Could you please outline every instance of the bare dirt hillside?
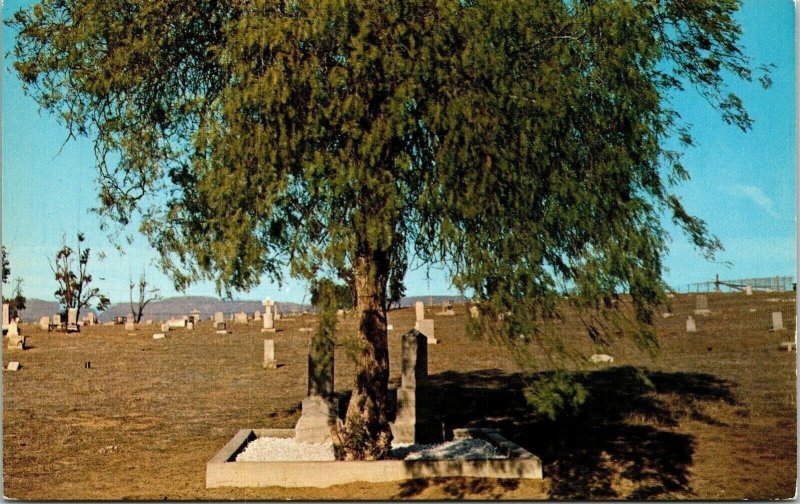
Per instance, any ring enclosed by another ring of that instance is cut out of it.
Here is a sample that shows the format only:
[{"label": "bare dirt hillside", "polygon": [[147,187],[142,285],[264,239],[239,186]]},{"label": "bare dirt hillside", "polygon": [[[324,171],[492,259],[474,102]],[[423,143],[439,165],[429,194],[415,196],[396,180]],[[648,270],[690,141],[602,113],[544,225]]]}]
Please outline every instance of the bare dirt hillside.
[{"label": "bare dirt hillside", "polygon": [[[466,306],[456,306],[457,317],[438,316],[439,306],[428,310],[441,343],[429,349],[429,368],[438,416],[448,429],[463,426],[491,426],[542,458],[546,468],[544,481],[502,481],[455,478],[376,484],[354,484],[326,489],[205,489],[205,464],[241,428],[293,427],[306,386],[306,353],[310,333],[298,330],[315,322],[311,316],[276,322],[279,332],[265,337],[255,325],[232,325],[233,334],[220,336],[204,321],[196,331],[171,331],[165,340],[152,340],[155,327],[143,327],[128,335],[119,327],[92,326],[72,335],[42,332],[34,325],[22,326],[32,348],[26,351],[4,351],[3,363],[21,361],[21,371],[4,371],[4,495],[11,498],[44,500],[57,499],[315,499],[466,498],[549,499],[768,499],[793,497],[796,477],[796,354],[779,351],[778,343],[795,338],[795,302],[791,294],[758,294],[748,297],[743,294],[710,294],[710,316],[696,316],[698,333],[686,334],[683,324],[693,305],[692,296],[678,296],[671,307],[676,316],[656,321],[662,348],[653,358],[622,341],[603,351],[616,357],[613,365],[588,365],[580,376],[592,394],[582,409],[553,423],[530,412],[522,396],[525,380],[504,350],[488,339],[472,340],[465,334]],[[413,309],[391,311],[390,351],[393,383],[399,379],[400,335],[414,325]],[[353,379],[353,368],[343,351],[336,350],[336,390],[345,393]],[[263,338],[275,338],[279,369],[262,370]],[[781,311],[787,331],[769,332],[770,312]],[[573,319],[559,329],[566,337],[581,330]],[[353,331],[354,321],[344,320],[339,332]]]}]

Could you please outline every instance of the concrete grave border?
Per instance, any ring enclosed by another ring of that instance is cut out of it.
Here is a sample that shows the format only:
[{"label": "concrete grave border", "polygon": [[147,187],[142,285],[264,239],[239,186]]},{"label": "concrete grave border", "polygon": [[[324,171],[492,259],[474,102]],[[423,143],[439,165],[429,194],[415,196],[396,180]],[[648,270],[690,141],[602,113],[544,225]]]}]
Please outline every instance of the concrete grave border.
[{"label": "concrete grave border", "polygon": [[206,464],[206,488],[233,487],[264,487],[268,486],[321,488],[354,482],[364,482],[373,483],[437,477],[468,477],[510,479],[542,479],[542,464],[540,459],[515,443],[510,442],[493,429],[454,429],[454,440],[470,437],[484,439],[498,448],[508,459],[464,460],[391,460],[369,461],[294,461],[236,462],[235,457],[254,439],[265,436],[287,438],[294,437],[295,429],[242,429]]}]

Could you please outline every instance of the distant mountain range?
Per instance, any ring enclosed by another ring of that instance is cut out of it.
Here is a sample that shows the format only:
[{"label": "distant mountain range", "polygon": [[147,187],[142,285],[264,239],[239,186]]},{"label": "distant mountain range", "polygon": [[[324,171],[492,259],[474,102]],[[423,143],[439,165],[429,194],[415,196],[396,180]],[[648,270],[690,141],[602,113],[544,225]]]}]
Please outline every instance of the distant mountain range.
[{"label": "distant mountain range", "polygon": [[[168,298],[148,304],[143,315],[143,319],[162,320],[187,315],[194,310],[199,310],[203,319],[208,319],[217,311],[222,311],[227,318],[234,313],[243,311],[252,316],[256,310],[263,312],[264,308],[259,300],[245,300],[229,301],[207,296],[182,296]],[[26,303],[26,309],[20,313],[24,322],[35,322],[44,316],[51,316],[59,312],[59,306],[56,302],[37,299],[28,299]],[[401,298],[400,307],[409,307],[419,300],[426,304],[438,305],[449,300],[455,303],[462,303],[467,300],[460,296],[416,296]],[[103,321],[112,321],[118,316],[126,316],[130,311],[130,303],[117,303],[112,305],[104,312],[98,314],[98,320]],[[301,313],[306,310],[313,311],[312,305],[276,301],[277,310],[281,313]],[[89,310],[83,309],[80,314],[82,319]]]}]

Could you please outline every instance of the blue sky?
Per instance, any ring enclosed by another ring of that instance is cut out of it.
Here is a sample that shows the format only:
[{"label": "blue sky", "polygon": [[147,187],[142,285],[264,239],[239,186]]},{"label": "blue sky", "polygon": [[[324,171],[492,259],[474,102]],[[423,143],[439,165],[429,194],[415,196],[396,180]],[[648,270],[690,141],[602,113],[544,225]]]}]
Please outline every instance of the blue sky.
[{"label": "blue sky", "polygon": [[[712,264],[703,259],[679,233],[674,233],[665,278],[675,288],[684,289],[687,283],[712,279],[717,272],[722,279],[796,274],[796,252],[795,45],[794,4],[789,0],[746,0],[739,16],[744,31],[743,44],[756,62],[775,64],[773,87],[766,91],[756,84],[736,83],[733,88],[743,99],[755,122],[754,129],[746,134],[725,124],[703,99],[689,91],[676,98],[675,105],[689,123],[698,145],[685,153],[684,163],[693,177],[677,189],[688,211],[706,220],[711,231],[721,239],[726,248]],[[98,285],[116,302],[128,299],[128,277],[136,277],[144,267],[166,296],[176,295],[170,280],[155,270],[151,263],[155,255],[144,239],[138,236],[121,257],[99,230],[97,217],[88,210],[96,205],[94,155],[91,142],[83,139],[65,144],[66,132],[51,116],[39,112],[33,100],[22,93],[20,83],[10,68],[10,58],[5,58],[2,76],[2,241],[9,250],[13,277],[23,277],[26,296],[52,300],[55,284],[47,260],[57,252],[64,235],[73,240],[76,230],[84,231],[95,258],[92,270]],[[444,294],[452,291],[443,271],[421,269],[410,272],[406,280],[408,295]],[[298,302],[305,296],[304,284],[292,280],[281,289],[266,279],[257,289],[235,296],[244,299],[270,298]],[[215,295],[213,284],[198,284],[186,292],[192,295]],[[2,7],[4,20],[26,2],[6,1]],[[13,45],[13,34],[3,26],[2,51],[7,52]],[[98,251],[104,251],[106,258],[98,260]]]}]

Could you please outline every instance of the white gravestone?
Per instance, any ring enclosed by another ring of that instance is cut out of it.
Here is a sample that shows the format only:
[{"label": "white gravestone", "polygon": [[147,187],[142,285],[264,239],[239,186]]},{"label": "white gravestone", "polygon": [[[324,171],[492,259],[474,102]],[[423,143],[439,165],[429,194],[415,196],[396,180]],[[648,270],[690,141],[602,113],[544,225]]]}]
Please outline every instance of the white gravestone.
[{"label": "white gravestone", "polygon": [[692,316],[688,316],[686,322],[686,332],[691,333],[693,333],[697,331],[695,321]]},{"label": "white gravestone", "polygon": [[772,325],[771,329],[774,331],[784,330],[784,327],[782,319],[782,312],[772,312]]},{"label": "white gravestone", "polygon": [[425,313],[424,306],[423,302],[419,301],[418,301],[416,302],[415,303],[415,309],[416,321],[419,321],[424,319],[425,317]]},{"label": "white gravestone", "polygon": [[261,302],[264,307],[264,313],[262,319],[263,323],[262,327],[261,332],[274,332],[275,330],[274,326],[273,307],[275,303],[269,298],[267,298]]},{"label": "white gravestone", "polygon": [[69,308],[67,315],[67,332],[77,332],[80,330],[78,324],[78,310],[75,308]]},{"label": "white gravestone", "polygon": [[275,351],[274,340],[269,339],[264,341],[264,358],[263,367],[266,369],[277,369],[277,363],[275,359]]}]

